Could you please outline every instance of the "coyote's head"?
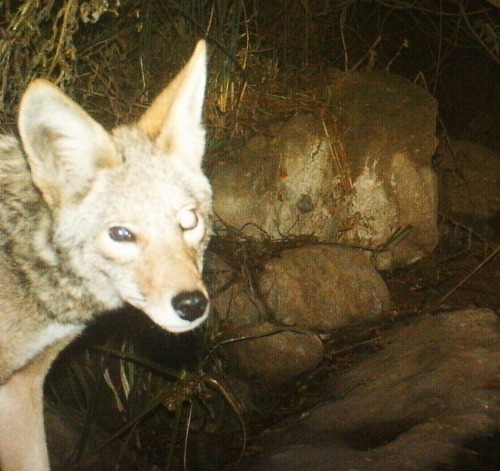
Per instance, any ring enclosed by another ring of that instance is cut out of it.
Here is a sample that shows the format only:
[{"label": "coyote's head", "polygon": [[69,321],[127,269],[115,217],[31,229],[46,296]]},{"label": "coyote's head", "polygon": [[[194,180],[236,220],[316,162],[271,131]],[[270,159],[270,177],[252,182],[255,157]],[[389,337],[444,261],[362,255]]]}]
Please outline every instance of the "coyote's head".
[{"label": "coyote's head", "polygon": [[107,308],[115,308],[127,302],[142,310],[163,328],[173,332],[191,330],[208,316],[209,304],[207,292],[201,279],[202,257],[210,234],[211,188],[201,169],[205,140],[201,119],[206,77],[206,45],[200,40],[191,59],[174,81],[165,89],[135,125],[121,127],[109,134],[80,107],[57,88],[44,80],[36,80],[28,88],[20,102],[19,131],[31,170],[33,182],[40,191],[50,210],[52,223],[45,238],[36,235],[39,253],[50,263],[63,265],[78,276],[82,285],[73,289],[89,290],[101,305]]}]

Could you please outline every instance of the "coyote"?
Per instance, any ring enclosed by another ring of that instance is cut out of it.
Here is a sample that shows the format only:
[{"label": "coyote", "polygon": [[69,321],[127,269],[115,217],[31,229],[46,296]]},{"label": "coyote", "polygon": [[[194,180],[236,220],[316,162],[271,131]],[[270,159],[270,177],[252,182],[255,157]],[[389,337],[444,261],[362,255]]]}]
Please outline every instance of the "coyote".
[{"label": "coyote", "polygon": [[0,470],[5,471],[46,471],[50,469],[43,422],[43,382],[53,360],[83,329],[86,323],[102,312],[115,309],[127,303],[140,309],[162,328],[175,333],[191,330],[203,323],[209,312],[208,294],[201,278],[203,256],[211,231],[211,188],[200,167],[206,141],[201,121],[206,79],[206,44],[200,41],[187,65],[134,125],[119,127],[109,134],[80,107],[55,86],[40,78],[32,82],[21,99],[18,124],[20,143],[12,136],[0,136]]}]

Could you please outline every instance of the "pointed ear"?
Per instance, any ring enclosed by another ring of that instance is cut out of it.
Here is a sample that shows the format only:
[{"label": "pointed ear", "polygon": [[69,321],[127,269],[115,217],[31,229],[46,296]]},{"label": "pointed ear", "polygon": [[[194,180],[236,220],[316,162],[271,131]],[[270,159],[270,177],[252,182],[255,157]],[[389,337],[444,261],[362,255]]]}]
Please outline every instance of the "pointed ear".
[{"label": "pointed ear", "polygon": [[206,80],[206,41],[199,41],[190,60],[177,76],[154,101],[138,122],[138,128],[151,139],[156,141],[158,147],[172,155],[184,158],[186,162],[196,166],[200,166],[205,146],[205,133],[201,122]]},{"label": "pointed ear", "polygon": [[18,124],[23,147],[27,155],[35,185],[39,188],[48,204],[52,206],[60,206],[84,195],[96,176],[98,169],[119,165],[121,160],[108,133],[78,105],[53,84],[38,78],[29,85],[21,100]]}]

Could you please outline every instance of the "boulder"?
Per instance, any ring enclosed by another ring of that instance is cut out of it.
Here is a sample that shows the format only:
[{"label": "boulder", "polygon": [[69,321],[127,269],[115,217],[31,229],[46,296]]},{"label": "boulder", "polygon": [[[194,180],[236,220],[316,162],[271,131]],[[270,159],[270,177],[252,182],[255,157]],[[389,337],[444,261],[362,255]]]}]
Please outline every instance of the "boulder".
[{"label": "boulder", "polygon": [[304,469],[331,471],[354,469],[361,471],[456,469],[498,469],[500,454],[498,447],[498,432],[500,425],[499,367],[500,363],[500,318],[491,310],[470,308],[465,310],[421,317],[385,333],[381,350],[373,354],[368,354],[344,373],[333,377],[325,386],[323,399],[299,416],[277,424],[274,429],[265,431],[260,442],[265,451],[239,468],[243,471],[296,471]]},{"label": "boulder", "polygon": [[[261,385],[270,386],[285,383],[294,377],[311,370],[318,365],[323,357],[323,345],[318,336],[308,332],[301,332],[284,329],[268,323],[257,324],[257,325],[240,328],[234,334],[240,340],[225,344],[224,350],[229,360],[229,369],[234,375],[247,380],[258,381]],[[227,339],[231,335],[231,331],[226,331],[224,335]]]},{"label": "boulder", "polygon": [[265,295],[266,304],[273,314],[273,318],[281,324],[325,331],[375,321],[388,313],[390,305],[390,296],[385,283],[362,251],[348,247],[327,245],[314,245],[283,251],[280,257],[269,260],[258,278],[259,291]]},{"label": "boulder", "polygon": [[438,168],[440,197],[439,202],[439,210],[443,217],[449,219],[455,224],[469,229],[486,242],[500,239],[500,155],[478,144],[466,141],[452,141],[450,149],[442,153]]},{"label": "boulder", "polygon": [[431,159],[438,142],[434,134],[437,108],[435,100],[423,89],[396,76],[377,73],[339,73],[332,77],[330,86],[324,88],[332,114],[327,120],[311,114],[299,114],[285,122],[271,124],[266,137],[257,135],[241,149],[229,152],[212,167],[209,173],[215,192],[215,210],[222,220],[238,228],[246,225],[246,231],[265,232],[271,237],[280,238],[286,235],[314,234],[320,241],[345,243],[376,251],[375,261],[378,268],[386,269],[414,262],[434,249],[438,240],[437,217],[437,179],[431,167]]}]

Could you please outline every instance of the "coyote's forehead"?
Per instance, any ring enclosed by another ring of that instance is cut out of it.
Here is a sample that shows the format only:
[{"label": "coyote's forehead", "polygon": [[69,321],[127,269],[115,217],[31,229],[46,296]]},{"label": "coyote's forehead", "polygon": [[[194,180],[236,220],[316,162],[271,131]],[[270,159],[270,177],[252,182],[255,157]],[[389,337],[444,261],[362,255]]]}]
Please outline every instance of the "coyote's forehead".
[{"label": "coyote's forehead", "polygon": [[206,213],[210,212],[211,189],[207,179],[199,167],[189,165],[189,160],[183,156],[158,148],[155,143],[137,129],[133,128],[119,128],[114,133],[114,138],[117,149],[123,160],[122,165],[110,171],[110,177],[117,199],[124,205],[129,207],[144,204],[151,206],[163,205],[164,208],[181,209],[187,206],[193,206]]}]

